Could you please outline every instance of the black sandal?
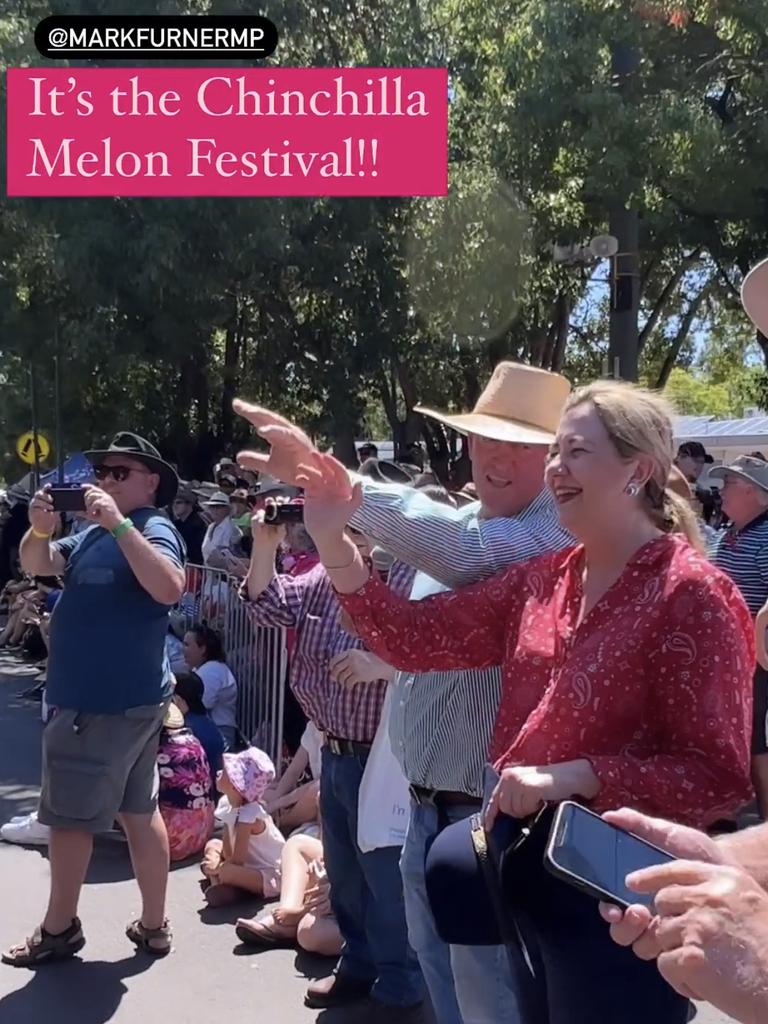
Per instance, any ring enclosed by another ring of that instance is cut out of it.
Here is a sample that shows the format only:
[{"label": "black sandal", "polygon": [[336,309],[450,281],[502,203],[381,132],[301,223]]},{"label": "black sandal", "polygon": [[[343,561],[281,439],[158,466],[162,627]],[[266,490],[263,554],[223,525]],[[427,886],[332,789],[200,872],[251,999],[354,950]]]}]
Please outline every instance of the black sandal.
[{"label": "black sandal", "polygon": [[34,933],[22,943],[12,947],[2,955],[2,962],[15,967],[31,967],[54,961],[68,959],[76,955],[86,945],[79,918],[74,918],[69,928],[63,932],[55,935],[47,932],[40,925]]},{"label": "black sandal", "polygon": [[[139,949],[155,957],[163,957],[171,953],[173,934],[167,918],[161,927],[156,929],[147,929],[138,919],[133,921],[127,926],[126,935]],[[158,942],[162,945],[152,944]]]}]

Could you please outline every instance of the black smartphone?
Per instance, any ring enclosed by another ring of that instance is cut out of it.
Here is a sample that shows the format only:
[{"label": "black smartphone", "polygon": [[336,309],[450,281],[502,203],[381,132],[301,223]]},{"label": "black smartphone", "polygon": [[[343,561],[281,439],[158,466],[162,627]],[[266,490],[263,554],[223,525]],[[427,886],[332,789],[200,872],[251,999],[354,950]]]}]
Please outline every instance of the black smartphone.
[{"label": "black smartphone", "polygon": [[559,806],[553,821],[544,857],[545,868],[558,877],[595,898],[626,908],[632,904],[652,905],[652,895],[638,894],[626,887],[626,876],[637,870],[670,862],[677,858],[630,833],[611,825],[598,815],[576,803],[566,801]]},{"label": "black smartphone", "polygon": [[85,511],[85,494],[83,486],[79,484],[62,484],[49,487],[48,492],[52,499],[54,512],[80,512]]}]

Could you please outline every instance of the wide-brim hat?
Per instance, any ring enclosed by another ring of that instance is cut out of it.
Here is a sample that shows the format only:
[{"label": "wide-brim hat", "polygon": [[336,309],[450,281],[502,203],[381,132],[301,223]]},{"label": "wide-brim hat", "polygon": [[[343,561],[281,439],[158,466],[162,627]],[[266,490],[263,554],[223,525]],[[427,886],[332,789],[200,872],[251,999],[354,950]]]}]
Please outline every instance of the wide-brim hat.
[{"label": "wide-brim hat", "polygon": [[413,482],[414,476],[398,464],[387,460],[371,457],[363,461],[359,471],[360,475],[385,483],[397,483],[408,484]]},{"label": "wide-brim hat", "polygon": [[462,434],[474,434],[494,440],[530,444],[550,444],[554,441],[562,410],[571,391],[571,385],[562,375],[523,364],[504,362],[497,365],[490,379],[471,412],[456,415],[439,412],[420,406],[415,406],[415,411],[438,421]]},{"label": "wide-brim hat", "polygon": [[768,337],[768,258],[758,264],[748,272],[742,284],[741,297],[743,308],[757,329],[764,335]]},{"label": "wide-brim hat", "polygon": [[109,455],[125,455],[144,464],[153,472],[159,474],[160,480],[156,496],[156,505],[161,508],[172,503],[179,486],[179,478],[175,469],[161,457],[159,452],[150,442],[136,434],[129,432],[121,432],[116,435],[107,449],[88,451],[83,454],[93,466],[98,466]]},{"label": "wide-brim hat", "polygon": [[216,491],[209,498],[202,503],[204,507],[224,507],[229,508],[230,504],[230,496],[220,491]]},{"label": "wide-brim hat", "polygon": [[723,480],[729,475],[738,476],[768,493],[768,462],[749,456],[741,456],[728,466],[715,467],[709,470],[709,478]]},{"label": "wide-brim hat", "polygon": [[279,494],[290,498],[299,496],[302,490],[292,485],[284,484],[276,478],[263,473],[259,477],[254,489],[257,496],[262,497],[269,494]]}]

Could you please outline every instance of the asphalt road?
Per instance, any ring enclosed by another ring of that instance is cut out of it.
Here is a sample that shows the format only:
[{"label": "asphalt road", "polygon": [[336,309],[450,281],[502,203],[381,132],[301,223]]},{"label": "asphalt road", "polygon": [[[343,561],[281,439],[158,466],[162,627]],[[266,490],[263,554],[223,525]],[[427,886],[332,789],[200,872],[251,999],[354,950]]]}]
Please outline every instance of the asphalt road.
[{"label": "asphalt road", "polygon": [[[243,954],[232,926],[237,913],[204,909],[198,886],[199,873],[196,865],[174,869],[170,883],[169,911],[175,931],[174,953],[159,962],[136,954],[124,934],[125,924],[136,915],[138,900],[125,845],[118,840],[100,839],[83,894],[81,913],[87,944],[80,958],[29,972],[0,965],[0,1023],[5,1024],[38,1024],[53,1019],[58,1024],[167,1024],[171,1020],[194,1024],[250,1024],[265,1020],[288,1024],[348,1024],[366,1019],[363,1009],[317,1012],[303,1007],[302,996],[308,979],[329,972],[333,963],[285,950]],[[23,670],[0,656],[0,822],[35,808],[40,772],[40,708],[15,697],[24,686]],[[47,894],[49,870],[43,847],[27,849],[0,843],[0,873],[3,897],[0,918],[0,944],[3,948],[24,938],[39,922]],[[699,1024],[733,1024],[729,1018],[703,1007],[695,1018]]]}]

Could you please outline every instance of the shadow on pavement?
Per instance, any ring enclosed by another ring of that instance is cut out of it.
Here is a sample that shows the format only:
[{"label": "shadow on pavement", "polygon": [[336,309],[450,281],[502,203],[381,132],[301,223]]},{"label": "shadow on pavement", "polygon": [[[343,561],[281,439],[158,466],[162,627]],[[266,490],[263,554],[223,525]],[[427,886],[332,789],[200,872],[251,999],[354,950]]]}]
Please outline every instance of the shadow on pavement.
[{"label": "shadow on pavement", "polygon": [[[0,998],[0,1020],[13,1024],[43,1021],[55,1016],[57,1024],[105,1024],[113,1018],[127,989],[122,979],[133,977],[149,969],[156,962],[144,955],[137,954],[116,962],[92,961],[84,962],[78,958],[65,962],[42,966],[31,972],[29,981],[24,987]],[[73,998],[73,993],[81,993],[80,998]],[[22,970],[6,966],[5,970]]]},{"label": "shadow on pavement", "polygon": [[338,957],[327,957],[309,953],[303,950],[298,950],[294,963],[296,972],[308,979],[320,979],[330,975],[338,961]]},{"label": "shadow on pavement", "polygon": [[200,895],[201,907],[196,911],[202,923],[209,926],[217,926],[226,925],[233,928],[233,939],[234,937],[234,926],[238,918],[248,918],[256,916],[264,907],[264,901],[256,898],[227,906],[214,908],[209,906],[205,903],[203,894],[201,890]]}]

